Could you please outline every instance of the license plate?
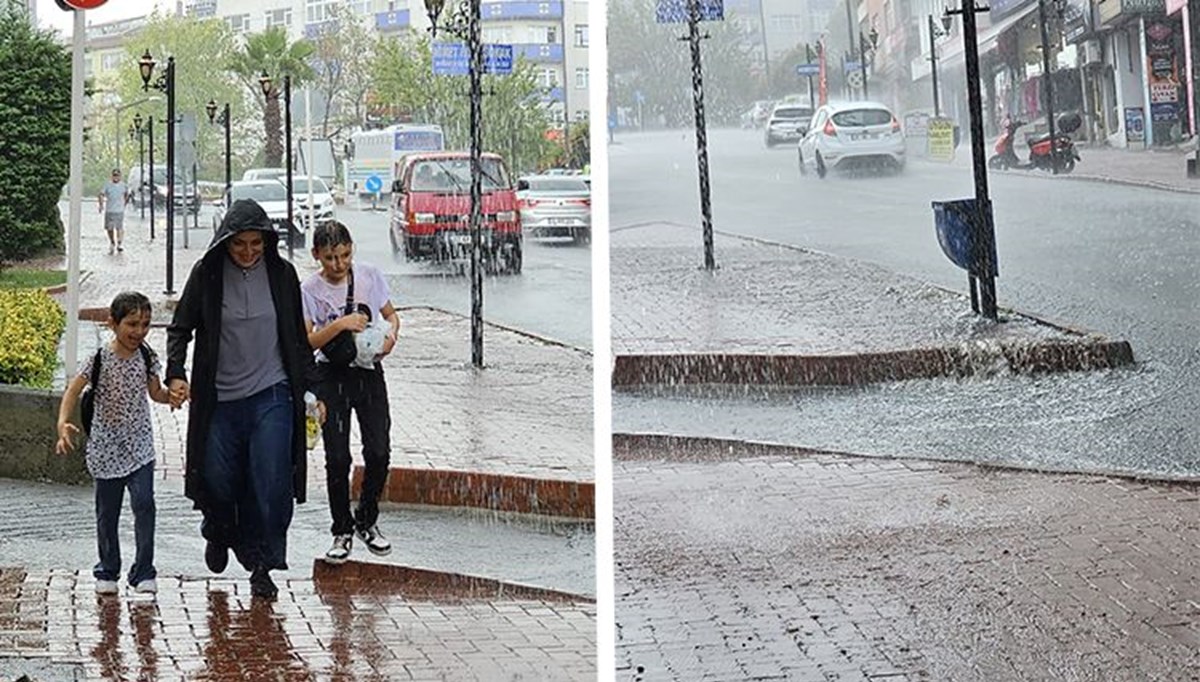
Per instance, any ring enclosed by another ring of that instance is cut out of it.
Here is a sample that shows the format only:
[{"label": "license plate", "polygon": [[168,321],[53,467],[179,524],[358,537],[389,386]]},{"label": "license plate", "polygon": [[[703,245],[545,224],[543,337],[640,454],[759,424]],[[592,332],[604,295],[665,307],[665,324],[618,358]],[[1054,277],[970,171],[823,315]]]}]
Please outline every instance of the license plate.
[{"label": "license plate", "polygon": [[552,225],[570,225],[574,223],[573,219],[567,218],[551,218],[549,222]]},{"label": "license plate", "polygon": [[851,135],[851,140],[853,141],[868,140],[875,139],[875,135],[871,133],[857,133]]},{"label": "license plate", "polygon": [[471,245],[471,237],[468,233],[467,235],[449,235],[449,243],[457,245]]}]

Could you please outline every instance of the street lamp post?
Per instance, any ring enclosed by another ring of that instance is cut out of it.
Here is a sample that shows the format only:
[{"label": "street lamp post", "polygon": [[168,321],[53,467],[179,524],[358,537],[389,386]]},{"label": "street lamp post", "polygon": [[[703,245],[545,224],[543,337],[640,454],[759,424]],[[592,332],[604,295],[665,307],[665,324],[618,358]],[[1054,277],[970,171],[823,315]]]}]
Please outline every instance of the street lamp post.
[{"label": "street lamp post", "polygon": [[868,36],[864,36],[860,31],[859,38],[859,55],[860,71],[863,84],[863,94],[864,100],[869,99],[869,93],[867,75],[867,54],[869,50],[873,58],[878,42],[878,32],[873,26]]},{"label": "street lamp post", "polygon": [[[459,11],[442,25],[443,30],[467,41],[469,53],[468,73],[470,84],[470,155],[471,171],[469,228],[471,236],[471,327],[472,365],[477,368],[483,368],[483,339],[482,236],[481,232],[482,216],[482,88],[483,52],[480,31],[480,0],[463,0],[459,6]],[[435,37],[439,26],[439,18],[444,8],[445,0],[425,0],[425,7],[431,23],[430,33]],[[564,136],[567,128],[566,119],[570,114],[564,111]]]},{"label": "street lamp post", "polygon": [[961,14],[963,18],[963,39],[964,43],[974,182],[975,186],[974,254],[972,260],[979,270],[975,274],[978,280],[980,312],[986,317],[993,320],[998,319],[995,283],[995,265],[993,258],[995,239],[991,205],[988,190],[987,171],[985,159],[976,17],[977,12],[990,11],[990,7],[977,7],[972,0],[961,0],[961,5],[959,10],[946,10],[946,14]]},{"label": "street lamp post", "polygon": [[716,271],[711,203],[711,194],[707,145],[702,68],[700,42],[702,38],[699,27],[701,18],[699,0],[688,0],[688,40],[690,45],[692,74],[692,85],[700,192],[704,254],[704,267],[706,271]]},{"label": "street lamp post", "polygon": [[145,220],[145,186],[146,176],[145,155],[144,136],[146,131],[141,114],[135,114],[134,123],[134,128],[136,132],[139,149],[139,184],[138,193],[139,199],[140,219]]},{"label": "street lamp post", "polygon": [[[169,56],[163,73],[152,86],[166,93],[167,103],[167,191],[166,264],[166,287],[165,294],[174,296],[173,279],[174,215],[175,181],[175,132],[176,126],[175,75],[175,61],[173,56]],[[148,91],[151,86],[150,81],[156,63],[147,49],[138,63],[144,91]]]},{"label": "street lamp post", "polygon": [[206,111],[210,124],[219,123],[223,126],[224,138],[225,189],[226,196],[231,191],[231,134],[230,103],[224,103],[221,114],[218,118],[216,114],[218,104],[210,99],[206,106]]},{"label": "street lamp post", "polygon": [[944,14],[942,18],[943,30],[939,30],[936,25],[932,14],[927,15],[928,24],[932,87],[934,113],[935,117],[940,117],[940,103],[938,81],[938,60],[936,44],[936,39],[949,34],[951,17]]},{"label": "street lamp post", "polygon": [[1053,104],[1053,90],[1050,53],[1047,21],[1046,0],[1038,0],[1039,23],[1042,54],[1043,80],[1045,84],[1046,101],[1045,106],[1050,143],[1051,172],[1058,175],[1058,151],[1056,141],[1056,125]]},{"label": "street lamp post", "polygon": [[[283,79],[284,85],[283,89],[285,132],[286,195],[287,205],[287,232],[286,236],[288,259],[293,261],[294,253],[292,231],[297,229],[294,223],[292,160],[291,103],[291,84],[290,75],[285,74]],[[272,80],[267,72],[263,71],[259,79],[260,86],[266,99],[271,99],[273,86]],[[279,98],[279,93],[275,93],[274,97]]]}]

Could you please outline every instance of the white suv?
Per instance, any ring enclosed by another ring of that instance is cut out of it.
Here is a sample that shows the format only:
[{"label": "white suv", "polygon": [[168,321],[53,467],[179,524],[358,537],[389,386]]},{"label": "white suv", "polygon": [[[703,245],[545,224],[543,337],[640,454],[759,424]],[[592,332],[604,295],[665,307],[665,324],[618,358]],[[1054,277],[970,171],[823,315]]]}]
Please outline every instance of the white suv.
[{"label": "white suv", "polygon": [[899,173],[905,166],[905,143],[900,124],[894,114],[883,104],[872,102],[849,102],[825,105],[817,109],[807,132],[798,142],[799,168],[802,176],[812,169],[822,179],[831,168],[846,169],[858,167],[877,168],[889,168]]}]

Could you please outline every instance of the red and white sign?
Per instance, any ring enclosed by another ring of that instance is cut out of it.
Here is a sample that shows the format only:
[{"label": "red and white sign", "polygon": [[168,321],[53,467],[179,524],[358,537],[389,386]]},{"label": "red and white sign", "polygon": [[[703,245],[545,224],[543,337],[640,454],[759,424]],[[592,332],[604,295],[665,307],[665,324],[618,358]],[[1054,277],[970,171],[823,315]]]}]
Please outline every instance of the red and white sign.
[{"label": "red and white sign", "polygon": [[74,10],[86,10],[95,9],[105,4],[106,0],[55,0],[59,7],[67,11]]},{"label": "red and white sign", "polygon": [[1169,103],[1178,101],[1177,86],[1172,82],[1167,81],[1163,82],[1152,82],[1149,87],[1150,91],[1150,99],[1151,103]]}]

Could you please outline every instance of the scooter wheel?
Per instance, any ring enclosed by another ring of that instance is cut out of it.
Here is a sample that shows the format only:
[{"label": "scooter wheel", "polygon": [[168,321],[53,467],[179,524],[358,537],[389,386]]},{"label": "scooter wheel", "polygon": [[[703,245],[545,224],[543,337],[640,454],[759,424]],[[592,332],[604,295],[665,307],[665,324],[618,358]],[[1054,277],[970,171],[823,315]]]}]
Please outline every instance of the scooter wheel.
[{"label": "scooter wheel", "polygon": [[1004,157],[1000,155],[995,155],[988,160],[988,166],[990,169],[1003,170],[1007,170],[1008,165]]},{"label": "scooter wheel", "polygon": [[1073,171],[1076,163],[1074,158],[1068,157],[1063,161],[1059,172],[1063,174],[1067,174]]}]

